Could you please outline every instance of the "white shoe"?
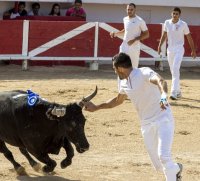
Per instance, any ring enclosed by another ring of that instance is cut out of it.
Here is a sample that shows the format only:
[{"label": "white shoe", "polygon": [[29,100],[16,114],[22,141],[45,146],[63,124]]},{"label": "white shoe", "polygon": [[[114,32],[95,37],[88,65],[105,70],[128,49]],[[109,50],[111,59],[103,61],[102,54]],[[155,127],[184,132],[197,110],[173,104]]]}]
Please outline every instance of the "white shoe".
[{"label": "white shoe", "polygon": [[171,101],[172,100],[177,100],[178,99],[177,96],[178,95],[172,94],[170,96]]},{"label": "white shoe", "polygon": [[180,170],[176,175],[176,181],[181,181],[182,179],[182,178],[181,174],[183,169],[183,165],[179,163],[177,163],[180,169]]}]

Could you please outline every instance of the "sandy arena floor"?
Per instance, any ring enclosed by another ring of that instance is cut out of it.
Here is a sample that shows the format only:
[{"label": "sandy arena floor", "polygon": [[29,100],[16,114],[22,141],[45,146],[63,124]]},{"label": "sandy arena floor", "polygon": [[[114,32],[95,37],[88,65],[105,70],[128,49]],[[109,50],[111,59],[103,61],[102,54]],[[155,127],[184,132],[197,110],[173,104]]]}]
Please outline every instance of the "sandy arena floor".
[{"label": "sandy arena floor", "polygon": [[[0,153],[0,181],[13,181],[17,180],[22,181],[164,181],[163,175],[155,171],[152,167],[141,136],[138,118],[135,110],[127,99],[124,104],[111,110],[103,110],[93,113],[83,111],[87,119],[85,131],[90,145],[90,150],[82,154],[80,154],[75,151],[75,155],[72,165],[65,169],[60,169],[60,162],[65,156],[63,148],[59,155],[51,155],[57,162],[58,164],[53,175],[45,175],[33,171],[27,160],[22,156],[17,148],[8,146],[13,153],[16,160],[24,166],[29,176],[18,176],[15,172],[10,162]],[[98,103],[108,99],[117,94],[117,85],[116,76],[110,66],[100,66],[100,71],[90,71],[84,67],[65,67],[61,66],[53,67],[30,67],[30,71],[21,71],[21,66],[11,65],[6,66],[0,65],[0,91],[21,89],[26,90],[30,88],[44,98],[61,103],[67,103],[80,100],[84,96],[92,92],[97,84],[99,89],[98,94],[92,101]],[[183,181],[200,181],[200,85],[200,68],[188,68],[181,71],[181,82],[183,97],[180,101],[170,101],[176,122],[175,136],[173,147],[173,159],[184,164]],[[169,87],[171,82],[169,70],[160,73],[167,81]]]}]

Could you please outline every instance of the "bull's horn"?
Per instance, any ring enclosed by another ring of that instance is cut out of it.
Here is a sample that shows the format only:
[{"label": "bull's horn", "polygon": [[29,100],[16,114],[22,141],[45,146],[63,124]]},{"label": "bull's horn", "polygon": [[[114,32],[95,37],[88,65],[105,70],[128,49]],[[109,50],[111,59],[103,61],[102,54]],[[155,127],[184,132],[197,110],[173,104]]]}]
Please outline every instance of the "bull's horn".
[{"label": "bull's horn", "polygon": [[94,98],[96,96],[98,88],[97,87],[96,85],[95,91],[91,94],[84,98],[79,102],[79,106],[83,107],[84,106],[84,102],[90,102],[88,101],[92,100],[92,98]]},{"label": "bull's horn", "polygon": [[87,96],[88,97],[83,98],[82,101],[88,102],[89,101],[96,96],[98,88],[97,89],[97,85],[95,89],[95,90],[92,94]]},{"label": "bull's horn", "polygon": [[55,106],[51,112],[51,114],[56,116],[59,117],[63,117],[66,113],[66,108],[62,107],[63,108],[57,108]]}]

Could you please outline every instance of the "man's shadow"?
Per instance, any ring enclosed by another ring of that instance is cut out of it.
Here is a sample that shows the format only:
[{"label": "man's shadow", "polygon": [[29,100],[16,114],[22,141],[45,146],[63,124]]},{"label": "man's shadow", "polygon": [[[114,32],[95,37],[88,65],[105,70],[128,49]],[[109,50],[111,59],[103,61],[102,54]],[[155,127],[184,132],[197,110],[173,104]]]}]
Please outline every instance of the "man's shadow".
[{"label": "man's shadow", "polygon": [[174,101],[176,102],[170,102],[170,105],[175,106],[189,108],[200,109],[200,106],[196,105],[197,102],[197,104],[200,103],[200,100],[196,99],[186,98],[187,97],[183,97],[182,96],[181,101],[191,102],[192,103],[183,104],[185,103],[181,103]]},{"label": "man's shadow", "polygon": [[64,178],[59,176],[54,176],[51,175],[47,176],[38,176],[34,177],[26,176],[19,176],[18,175],[17,180],[22,181],[82,181],[80,180],[73,180]]},{"label": "man's shadow", "polygon": [[185,97],[180,98],[182,99],[180,100],[185,101],[193,102],[200,103],[200,100],[198,99],[193,99]]}]

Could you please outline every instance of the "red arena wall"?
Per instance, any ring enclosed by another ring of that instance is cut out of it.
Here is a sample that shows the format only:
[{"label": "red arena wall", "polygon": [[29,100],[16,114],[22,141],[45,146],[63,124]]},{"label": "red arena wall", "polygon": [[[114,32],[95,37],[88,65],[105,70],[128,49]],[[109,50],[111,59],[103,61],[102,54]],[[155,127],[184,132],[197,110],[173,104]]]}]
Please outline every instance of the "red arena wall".
[{"label": "red arena wall", "polygon": [[[73,30],[79,27],[81,27],[90,23],[78,21],[48,21],[30,20],[29,23],[28,46],[28,53],[33,50],[42,47],[46,43],[55,39],[69,32],[73,35]],[[45,57],[94,57],[95,35],[95,25],[87,28],[83,31],[61,43],[42,52],[34,56]],[[23,30],[23,20],[0,20],[0,55],[17,54],[22,54]],[[111,57],[118,52],[122,40],[118,38],[110,38],[109,32],[99,26],[98,39],[98,46],[97,57]],[[158,42],[161,35],[161,25],[157,24],[149,24],[148,26],[150,33],[150,38],[142,42],[144,44],[152,49],[152,50],[157,51]],[[190,26],[190,30],[197,50],[197,56],[200,56],[200,26]],[[110,23],[106,25],[120,30],[124,27],[122,23]],[[185,56],[190,56],[190,48],[186,40],[185,47]],[[152,57],[143,51],[141,53],[141,57]]]}]

